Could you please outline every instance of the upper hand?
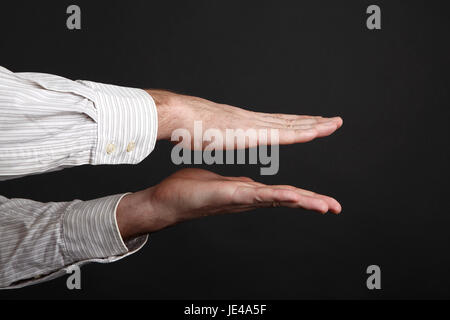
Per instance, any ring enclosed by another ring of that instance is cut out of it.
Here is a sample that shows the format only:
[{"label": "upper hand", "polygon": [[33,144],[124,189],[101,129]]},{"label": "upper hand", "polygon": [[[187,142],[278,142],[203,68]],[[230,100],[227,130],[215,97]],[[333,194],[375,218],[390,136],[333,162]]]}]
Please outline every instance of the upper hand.
[{"label": "upper hand", "polygon": [[[200,98],[172,93],[167,91],[159,90],[146,90],[154,98],[158,111],[158,139],[170,139],[172,133],[175,129],[182,128],[187,129],[193,137],[194,121],[202,121],[203,130],[214,128],[220,130],[225,137],[225,129],[241,129],[245,130],[250,129],[279,129],[279,144],[290,144],[310,141],[316,138],[330,135],[343,125],[343,120],[339,117],[326,118],[318,116],[293,115],[283,114],[276,114],[253,112],[229,105],[216,103]],[[246,145],[246,147],[253,147],[256,145]]]}]

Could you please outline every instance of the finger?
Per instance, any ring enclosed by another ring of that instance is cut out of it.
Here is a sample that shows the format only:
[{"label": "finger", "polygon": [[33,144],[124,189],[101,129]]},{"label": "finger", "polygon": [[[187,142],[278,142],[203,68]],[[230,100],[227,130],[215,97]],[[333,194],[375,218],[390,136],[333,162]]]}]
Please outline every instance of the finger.
[{"label": "finger", "polygon": [[291,190],[299,193],[300,194],[311,197],[318,198],[326,202],[330,210],[331,211],[336,214],[340,213],[342,210],[342,208],[339,202],[335,199],[329,196],[324,195],[320,194],[307,190],[287,185],[278,185],[274,186],[271,186],[275,188],[286,189]]},{"label": "finger", "polygon": [[259,117],[264,118],[272,117],[282,119],[289,119],[287,120],[294,119],[306,119],[317,118],[321,118],[321,116],[302,115],[292,114],[274,113],[254,112],[253,113]]},{"label": "finger", "polygon": [[319,123],[314,126],[317,131],[318,132],[317,137],[324,137],[330,135],[336,131],[339,128],[336,122],[332,121],[334,122]]},{"label": "finger", "polygon": [[323,213],[327,212],[329,208],[327,202],[317,197],[310,197],[310,196],[301,194],[293,190],[276,188],[266,186],[264,187],[238,187],[233,196],[233,203],[236,205],[252,205],[259,206],[263,203],[291,203],[293,207],[301,207],[305,209],[317,211]]},{"label": "finger", "polygon": [[319,124],[312,128],[308,129],[295,129],[279,130],[279,144],[289,144],[307,142],[320,137],[325,137],[330,135],[335,132],[338,128],[336,124],[332,123],[328,124]]},{"label": "finger", "polygon": [[250,205],[242,205],[232,206],[224,210],[224,213],[231,213],[248,211],[257,209],[261,208],[282,207],[295,208],[299,208],[298,204],[294,202],[260,202],[262,203],[258,203]]},{"label": "finger", "polygon": [[265,202],[276,202],[287,201],[296,202],[298,198],[296,192],[289,190],[283,190],[272,188],[265,186],[261,187],[249,186],[241,186],[236,189],[233,199],[233,203],[241,205],[250,204],[255,204]]},{"label": "finger", "polygon": [[292,129],[286,130],[280,130],[279,133],[279,144],[283,145],[287,144],[302,143],[311,141],[317,137],[319,133],[316,129],[312,128],[304,130],[305,129],[291,130]]},{"label": "finger", "polygon": [[266,123],[275,124],[277,124],[284,127],[292,127],[306,125],[314,125],[320,123],[332,122],[337,124],[338,125],[342,124],[342,119],[339,117],[326,118],[320,117],[315,117],[311,118],[288,119],[267,118],[263,121]]},{"label": "finger", "polygon": [[[308,190],[303,189],[288,185],[273,185],[269,186],[269,187],[277,189],[285,189],[290,190],[305,196],[316,198],[320,199],[326,202],[330,211],[336,214],[338,214],[342,211],[342,207],[339,202],[335,199],[331,197],[313,192]],[[265,187],[267,186],[263,184],[258,182],[249,182],[245,184],[249,186],[260,187]]]},{"label": "finger", "polygon": [[310,116],[287,115],[283,114],[273,114],[257,113],[257,120],[268,123],[276,124],[284,126],[290,126],[301,125],[312,124],[331,121],[335,122],[339,127],[343,125],[343,121],[341,117],[332,117]]},{"label": "finger", "polygon": [[287,189],[283,190],[271,188],[267,186],[260,187],[250,186],[239,186],[235,191],[233,195],[232,200],[233,204],[238,205],[251,205],[266,202],[280,202],[285,201],[296,202],[298,199],[297,193],[293,191]]},{"label": "finger", "polygon": [[223,177],[226,179],[232,181],[249,182],[254,182],[254,180],[248,177],[242,176],[238,177]]},{"label": "finger", "polygon": [[300,129],[319,128],[323,126],[329,126],[333,125],[338,126],[339,121],[335,119],[318,119],[320,120],[302,121],[298,122],[290,121],[280,123],[276,122],[264,121],[263,122],[259,121],[258,124],[260,128],[273,129]]}]

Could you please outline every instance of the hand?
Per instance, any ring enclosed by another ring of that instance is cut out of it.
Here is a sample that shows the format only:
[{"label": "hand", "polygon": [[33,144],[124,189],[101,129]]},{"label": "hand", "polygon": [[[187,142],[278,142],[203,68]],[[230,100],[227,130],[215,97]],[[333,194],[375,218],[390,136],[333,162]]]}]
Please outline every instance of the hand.
[{"label": "hand", "polygon": [[341,206],[335,199],[291,186],[281,185],[266,185],[256,182],[249,178],[243,177],[226,177],[201,169],[183,169],[170,176],[157,185],[142,191],[127,195],[120,201],[117,211],[117,219],[120,231],[125,240],[135,236],[159,230],[183,221],[189,220],[204,216],[245,211],[263,207],[274,207],[281,206],[293,208],[302,208],[323,213],[330,211],[336,214],[341,213]]},{"label": "hand", "polygon": [[325,118],[317,116],[309,116],[278,114],[273,114],[254,112],[228,105],[215,103],[201,98],[177,94],[162,90],[153,90],[151,89],[146,91],[154,98],[158,112],[158,139],[170,139],[172,133],[175,129],[182,128],[189,130],[193,137],[193,133],[194,121],[202,121],[203,129],[214,128],[219,129],[225,137],[225,129],[243,129],[244,131],[248,129],[279,129],[279,144],[290,144],[310,141],[316,138],[321,137],[328,136],[341,127],[343,122],[340,117]]}]

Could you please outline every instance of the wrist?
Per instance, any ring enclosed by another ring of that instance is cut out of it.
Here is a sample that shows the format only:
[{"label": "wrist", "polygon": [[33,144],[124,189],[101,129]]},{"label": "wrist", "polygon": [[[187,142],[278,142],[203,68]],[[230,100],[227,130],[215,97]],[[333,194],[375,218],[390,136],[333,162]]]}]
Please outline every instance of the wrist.
[{"label": "wrist", "polygon": [[117,207],[116,216],[118,227],[123,240],[126,241],[135,237],[157,231],[165,228],[177,222],[164,210],[164,206],[158,205],[157,201],[154,196],[155,187],[151,187],[147,189],[125,195],[120,201]]},{"label": "wrist", "polygon": [[158,121],[158,127],[157,140],[162,140],[160,139],[170,140],[173,129],[174,131],[177,127],[177,119],[179,119],[179,116],[175,110],[177,104],[174,102],[176,94],[172,93],[168,91],[156,89],[148,89],[144,91],[146,91],[153,99],[155,103],[157,111]]},{"label": "wrist", "polygon": [[120,201],[117,207],[116,214],[116,218],[119,230],[123,240],[126,241],[133,238],[147,233],[146,216],[151,211],[146,200],[139,192],[126,194]]}]

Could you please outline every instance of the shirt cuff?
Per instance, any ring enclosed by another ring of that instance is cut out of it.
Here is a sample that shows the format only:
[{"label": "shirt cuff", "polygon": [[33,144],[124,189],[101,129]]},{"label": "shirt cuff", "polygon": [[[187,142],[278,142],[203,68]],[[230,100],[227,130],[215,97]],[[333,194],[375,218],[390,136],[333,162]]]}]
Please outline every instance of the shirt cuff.
[{"label": "shirt cuff", "polygon": [[121,237],[118,227],[116,217],[116,210],[120,201],[127,193],[86,201],[75,200],[68,206],[62,216],[62,243],[61,243],[65,266],[51,273],[22,281],[1,289],[16,289],[45,282],[67,274],[74,265],[80,267],[90,262],[101,263],[108,263],[116,261],[126,257],[140,250],[146,243],[149,235],[139,236],[124,243]]},{"label": "shirt cuff", "polygon": [[94,94],[93,100],[97,113],[97,127],[98,139],[93,151],[91,164],[120,164],[124,163],[135,164],[145,159],[154,148],[156,142],[158,126],[158,120],[155,102],[147,92],[141,89],[124,87],[88,81],[80,80],[78,82],[87,86],[93,90]]},{"label": "shirt cuff", "polygon": [[[69,263],[84,261],[96,260],[96,262],[113,262],[137,251],[146,243],[148,236],[140,236],[125,243],[121,237],[116,218],[116,213],[117,207],[120,201],[127,193],[86,201],[74,201],[66,210],[62,218],[62,234],[65,256]],[[99,261],[96,259],[103,259],[107,261]]]}]

